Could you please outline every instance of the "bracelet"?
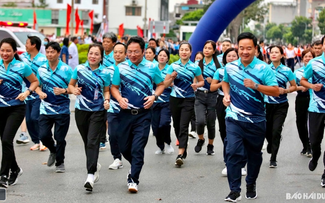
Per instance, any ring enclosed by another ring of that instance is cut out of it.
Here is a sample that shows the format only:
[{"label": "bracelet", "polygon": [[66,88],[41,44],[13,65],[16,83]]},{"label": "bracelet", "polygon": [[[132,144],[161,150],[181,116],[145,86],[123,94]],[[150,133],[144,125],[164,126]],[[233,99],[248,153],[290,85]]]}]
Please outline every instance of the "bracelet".
[{"label": "bracelet", "polygon": [[106,99],[103,101],[108,101],[109,103],[110,99]]}]

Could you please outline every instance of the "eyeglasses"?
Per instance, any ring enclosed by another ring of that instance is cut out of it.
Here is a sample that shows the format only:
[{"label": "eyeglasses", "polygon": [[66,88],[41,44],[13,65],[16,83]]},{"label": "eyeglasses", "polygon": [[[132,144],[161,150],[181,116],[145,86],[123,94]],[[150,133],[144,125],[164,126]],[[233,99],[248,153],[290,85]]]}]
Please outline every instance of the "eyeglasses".
[{"label": "eyeglasses", "polygon": [[138,50],[136,51],[127,51],[127,54],[130,55],[135,54],[133,55],[138,55],[142,53],[142,52]]}]

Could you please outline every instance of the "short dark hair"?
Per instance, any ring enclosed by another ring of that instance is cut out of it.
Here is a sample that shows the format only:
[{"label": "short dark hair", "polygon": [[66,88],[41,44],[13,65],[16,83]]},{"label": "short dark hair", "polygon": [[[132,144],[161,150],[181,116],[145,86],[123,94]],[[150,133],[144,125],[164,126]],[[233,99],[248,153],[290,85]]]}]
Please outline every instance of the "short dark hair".
[{"label": "short dark hair", "polygon": [[256,48],[257,44],[257,39],[255,35],[249,32],[244,32],[240,34],[239,35],[237,39],[237,41],[238,45],[240,41],[244,39],[249,39],[253,40],[253,43]]},{"label": "short dark hair", "polygon": [[117,45],[121,45],[124,46],[125,50],[125,54],[127,50],[127,49],[126,45],[120,42],[117,42],[113,47],[113,51],[114,49]]},{"label": "short dark hair", "polygon": [[31,45],[37,45],[35,46],[38,51],[39,51],[42,43],[39,37],[35,36],[27,36],[30,41]]},{"label": "short dark hair", "polygon": [[117,36],[112,32],[108,33],[105,33],[103,36],[103,41],[105,37],[106,38],[111,39],[113,43],[116,43],[117,41]]},{"label": "short dark hair", "polygon": [[159,46],[157,40],[153,38],[150,38],[148,42],[153,41],[155,42],[157,47]]},{"label": "short dark hair", "polygon": [[[281,54],[284,55],[284,51],[282,47],[283,46],[277,45],[272,45],[268,48],[271,54],[271,50],[274,48],[278,48]],[[285,64],[285,60],[283,56],[280,61],[284,66]]]},{"label": "short dark hair", "polygon": [[191,52],[192,52],[192,47],[190,43],[186,41],[182,41],[179,46],[180,49],[182,45],[186,45],[186,43],[189,47]]},{"label": "short dark hair", "polygon": [[61,50],[60,44],[56,42],[49,42],[45,47],[45,49],[49,49],[47,48],[51,47],[59,53]]},{"label": "short dark hair", "polygon": [[325,34],[324,37],[320,40],[316,40],[312,45],[312,47],[316,45],[316,46],[321,45],[323,45]]},{"label": "short dark hair", "polygon": [[69,38],[64,38],[63,41],[63,46],[64,44],[67,48],[69,45]]},{"label": "short dark hair", "polygon": [[131,43],[137,43],[139,44],[142,51],[144,51],[145,47],[145,43],[143,39],[144,38],[142,38],[138,36],[134,36],[130,38],[127,43],[127,49],[128,47]]},{"label": "short dark hair", "polygon": [[231,51],[235,51],[237,55],[238,59],[239,58],[238,51],[237,49],[230,47],[232,48],[228,48],[224,53],[223,56],[222,61],[224,65],[224,67],[227,63],[226,56],[227,58],[228,53],[233,52]]},{"label": "short dark hair", "polygon": [[71,41],[74,42],[74,40],[78,39],[76,38],[78,37],[75,36],[71,37]]},{"label": "short dark hair", "polygon": [[154,47],[148,46],[146,49],[146,50],[151,49],[154,54],[155,55],[156,55],[156,51]]},{"label": "short dark hair", "polygon": [[22,61],[21,60],[18,54],[17,53],[17,44],[15,40],[11,38],[5,38],[1,40],[0,45],[0,49],[1,47],[4,43],[5,43],[9,44],[12,48],[14,53],[15,52],[16,52],[14,56],[16,60]]},{"label": "short dark hair", "polygon": [[87,54],[87,58],[89,53],[89,52],[91,48],[96,47],[98,47],[100,51],[101,55],[101,59],[102,59],[100,63],[101,64],[102,64],[104,55],[104,49],[102,45],[97,43],[93,43],[95,44],[90,44],[89,47]]},{"label": "short dark hair", "polygon": [[[161,49],[158,53],[156,57],[158,59],[158,55],[163,51],[165,52],[168,58],[168,59],[167,63],[170,59],[170,54],[168,50],[166,49]],[[157,61],[158,61],[158,60],[157,60]]]}]

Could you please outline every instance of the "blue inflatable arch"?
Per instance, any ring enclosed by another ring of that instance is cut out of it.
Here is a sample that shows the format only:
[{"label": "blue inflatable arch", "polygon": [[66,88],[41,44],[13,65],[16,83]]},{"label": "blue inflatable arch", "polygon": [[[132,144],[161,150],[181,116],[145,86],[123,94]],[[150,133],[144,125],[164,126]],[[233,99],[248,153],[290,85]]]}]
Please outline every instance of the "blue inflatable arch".
[{"label": "blue inflatable arch", "polygon": [[198,51],[202,51],[204,43],[208,40],[212,40],[216,41],[232,20],[244,9],[256,0],[216,0],[209,8],[205,14],[201,19],[198,24],[195,30],[188,41],[191,43],[193,49],[192,56],[192,60],[194,60],[194,56]]}]

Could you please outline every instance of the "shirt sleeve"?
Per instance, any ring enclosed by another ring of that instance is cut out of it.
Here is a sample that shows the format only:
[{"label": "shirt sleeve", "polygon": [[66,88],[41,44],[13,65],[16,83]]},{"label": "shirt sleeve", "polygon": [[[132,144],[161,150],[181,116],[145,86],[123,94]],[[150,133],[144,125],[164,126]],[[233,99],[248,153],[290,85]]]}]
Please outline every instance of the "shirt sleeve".
[{"label": "shirt sleeve", "polygon": [[219,75],[219,71],[217,69],[216,72],[214,74],[213,78],[214,80],[218,80],[219,81],[220,80]]},{"label": "shirt sleeve", "polygon": [[196,77],[203,74],[202,73],[202,72],[200,67],[196,65],[195,64],[196,68],[195,71],[195,75]]},{"label": "shirt sleeve", "polygon": [[157,84],[158,84],[164,81],[164,79],[162,77],[161,72],[157,66],[155,66],[154,79],[154,83]]},{"label": "shirt sleeve", "polygon": [[263,83],[265,83],[262,85],[273,86],[278,86],[278,85],[275,74],[274,73],[270,67],[268,66],[266,66],[264,72],[264,76],[263,80],[264,79]]},{"label": "shirt sleeve", "polygon": [[78,78],[78,66],[76,67],[75,68],[73,71],[71,78],[75,80],[79,79]]},{"label": "shirt sleeve", "polygon": [[26,64],[24,62],[24,77],[28,77],[33,73],[31,68]]},{"label": "shirt sleeve", "polygon": [[66,81],[67,79],[67,83],[69,83],[72,77],[73,71],[71,67],[69,65],[68,67],[67,76]]},{"label": "shirt sleeve", "polygon": [[174,65],[170,65],[167,70],[167,74],[172,74],[172,73],[174,70],[172,66]]},{"label": "shirt sleeve", "polygon": [[295,80],[295,76],[292,72],[290,68],[288,76],[289,81]]},{"label": "shirt sleeve", "polygon": [[105,87],[110,86],[111,80],[111,74],[107,72],[104,82],[104,85]]},{"label": "shirt sleeve", "polygon": [[306,67],[305,66],[303,77],[307,79],[307,80],[312,77],[313,73],[312,67],[312,63],[310,63],[313,61],[311,61],[309,62],[308,63]]},{"label": "shirt sleeve", "polygon": [[120,78],[119,68],[118,67],[114,65],[114,72],[112,82],[113,85],[120,86],[121,79]]},{"label": "shirt sleeve", "polygon": [[227,65],[224,69],[224,74],[223,81],[229,83],[229,81],[227,71]]}]

